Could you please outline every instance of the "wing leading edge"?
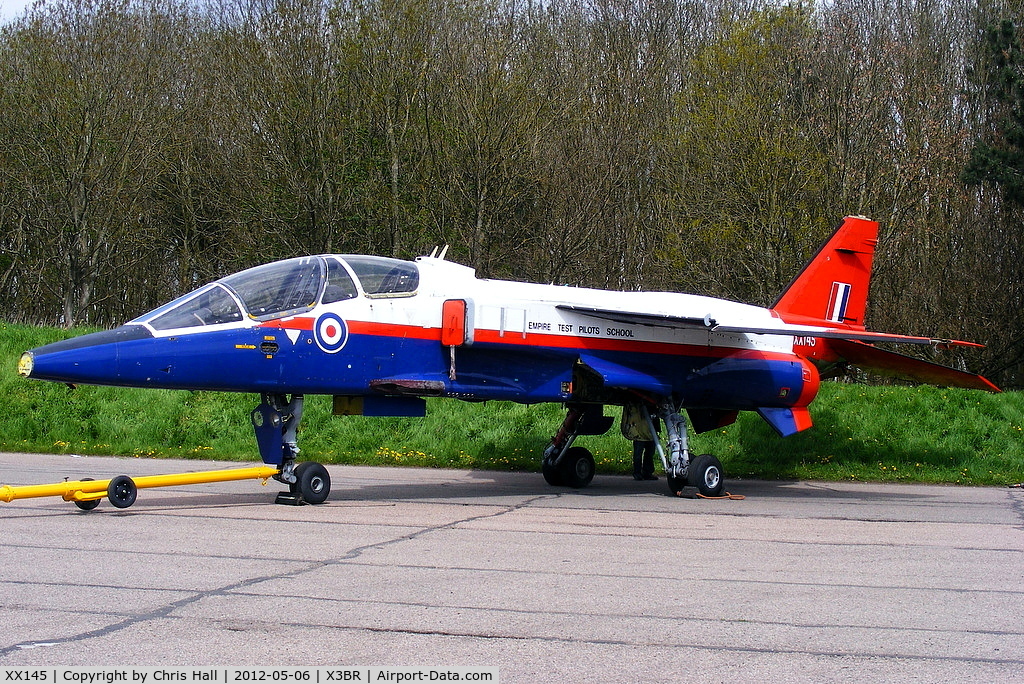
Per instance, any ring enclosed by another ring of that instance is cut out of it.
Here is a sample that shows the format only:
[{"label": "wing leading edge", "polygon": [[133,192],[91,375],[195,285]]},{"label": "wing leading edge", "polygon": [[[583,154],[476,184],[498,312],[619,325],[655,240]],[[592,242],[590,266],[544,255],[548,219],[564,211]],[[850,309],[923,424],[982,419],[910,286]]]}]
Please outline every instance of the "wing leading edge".
[{"label": "wing leading edge", "polygon": [[768,326],[740,326],[720,324],[709,314],[703,318],[674,316],[662,314],[653,314],[559,304],[558,309],[571,311],[592,317],[616,322],[675,329],[704,330],[708,332],[809,337],[830,339],[929,345],[945,348],[955,346],[984,347],[980,344],[966,341],[902,335],[824,326],[794,325],[780,321],[778,325]]}]

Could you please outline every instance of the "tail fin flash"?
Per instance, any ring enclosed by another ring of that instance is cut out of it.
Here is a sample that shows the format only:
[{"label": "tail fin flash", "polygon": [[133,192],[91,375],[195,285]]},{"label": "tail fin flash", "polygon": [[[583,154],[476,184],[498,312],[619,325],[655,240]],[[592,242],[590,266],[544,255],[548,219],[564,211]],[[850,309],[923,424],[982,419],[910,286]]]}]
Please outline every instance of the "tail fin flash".
[{"label": "tail fin flash", "polygon": [[771,308],[787,323],[818,324],[825,322],[832,326],[863,330],[873,256],[877,242],[878,223],[862,217],[846,217],[833,234],[788,286]]}]

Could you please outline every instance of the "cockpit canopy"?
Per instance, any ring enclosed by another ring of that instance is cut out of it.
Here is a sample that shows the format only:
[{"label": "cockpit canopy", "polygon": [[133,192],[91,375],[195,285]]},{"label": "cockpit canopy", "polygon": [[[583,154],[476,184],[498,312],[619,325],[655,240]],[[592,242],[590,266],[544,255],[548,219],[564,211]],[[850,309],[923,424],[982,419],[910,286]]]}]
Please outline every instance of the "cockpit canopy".
[{"label": "cockpit canopy", "polygon": [[247,318],[263,321],[302,313],[321,303],[328,304],[355,298],[361,294],[372,298],[413,296],[419,285],[419,272],[416,263],[389,258],[358,255],[332,255],[294,258],[248,269],[209,284],[135,319],[131,323],[146,324],[157,330],[237,323]]}]

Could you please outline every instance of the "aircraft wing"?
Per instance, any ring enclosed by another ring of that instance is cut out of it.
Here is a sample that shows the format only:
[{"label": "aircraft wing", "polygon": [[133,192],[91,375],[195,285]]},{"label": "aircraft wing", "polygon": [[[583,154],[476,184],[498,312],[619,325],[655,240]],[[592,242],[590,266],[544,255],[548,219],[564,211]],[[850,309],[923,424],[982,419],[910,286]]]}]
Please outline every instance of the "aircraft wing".
[{"label": "aircraft wing", "polygon": [[934,345],[941,348],[956,346],[984,347],[977,343],[964,341],[902,335],[832,327],[788,324],[780,320],[776,326],[739,326],[721,325],[709,314],[702,318],[653,314],[568,305],[560,305],[555,308],[615,322],[678,329],[704,330],[711,332],[749,334],[759,334],[825,338],[840,340],[856,340],[875,343],[881,342]]},{"label": "aircraft wing", "polygon": [[844,359],[853,365],[874,371],[880,374],[898,377],[933,385],[983,390],[997,393],[1002,391],[991,382],[982,376],[890,351],[877,348],[859,341],[836,340],[830,343],[831,348]]},{"label": "aircraft wing", "polygon": [[955,346],[984,347],[979,343],[957,340],[901,335],[896,334],[812,326],[799,326],[782,323],[778,326],[774,327],[716,326],[710,329],[715,332],[724,332],[781,335],[824,338],[839,340],[854,340],[874,343],[881,342],[928,345],[944,348]]},{"label": "aircraft wing", "polygon": [[653,314],[587,307],[574,305],[556,305],[557,309],[578,313],[593,317],[620,323],[644,325],[648,326],[689,329],[708,329],[716,323],[709,317],[702,318],[673,316],[660,314]]}]

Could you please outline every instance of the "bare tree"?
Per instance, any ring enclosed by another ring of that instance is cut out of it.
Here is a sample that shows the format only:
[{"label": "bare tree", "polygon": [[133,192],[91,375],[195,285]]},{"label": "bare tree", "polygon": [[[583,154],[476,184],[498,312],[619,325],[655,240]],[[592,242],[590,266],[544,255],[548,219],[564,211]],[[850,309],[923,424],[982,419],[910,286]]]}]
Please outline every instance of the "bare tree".
[{"label": "bare tree", "polygon": [[166,29],[174,6],[158,2],[133,4],[125,0],[71,0],[34,9],[8,32],[6,72],[7,90],[22,97],[19,106],[7,112],[5,126],[9,147],[5,167],[5,184],[21,201],[5,219],[17,225],[34,252],[24,264],[40,269],[37,284],[45,301],[59,303],[59,316],[46,312],[66,325],[106,320],[123,288],[103,286],[120,280],[147,255],[154,230],[152,195],[167,163],[169,141],[179,113],[175,56],[181,47]]}]

